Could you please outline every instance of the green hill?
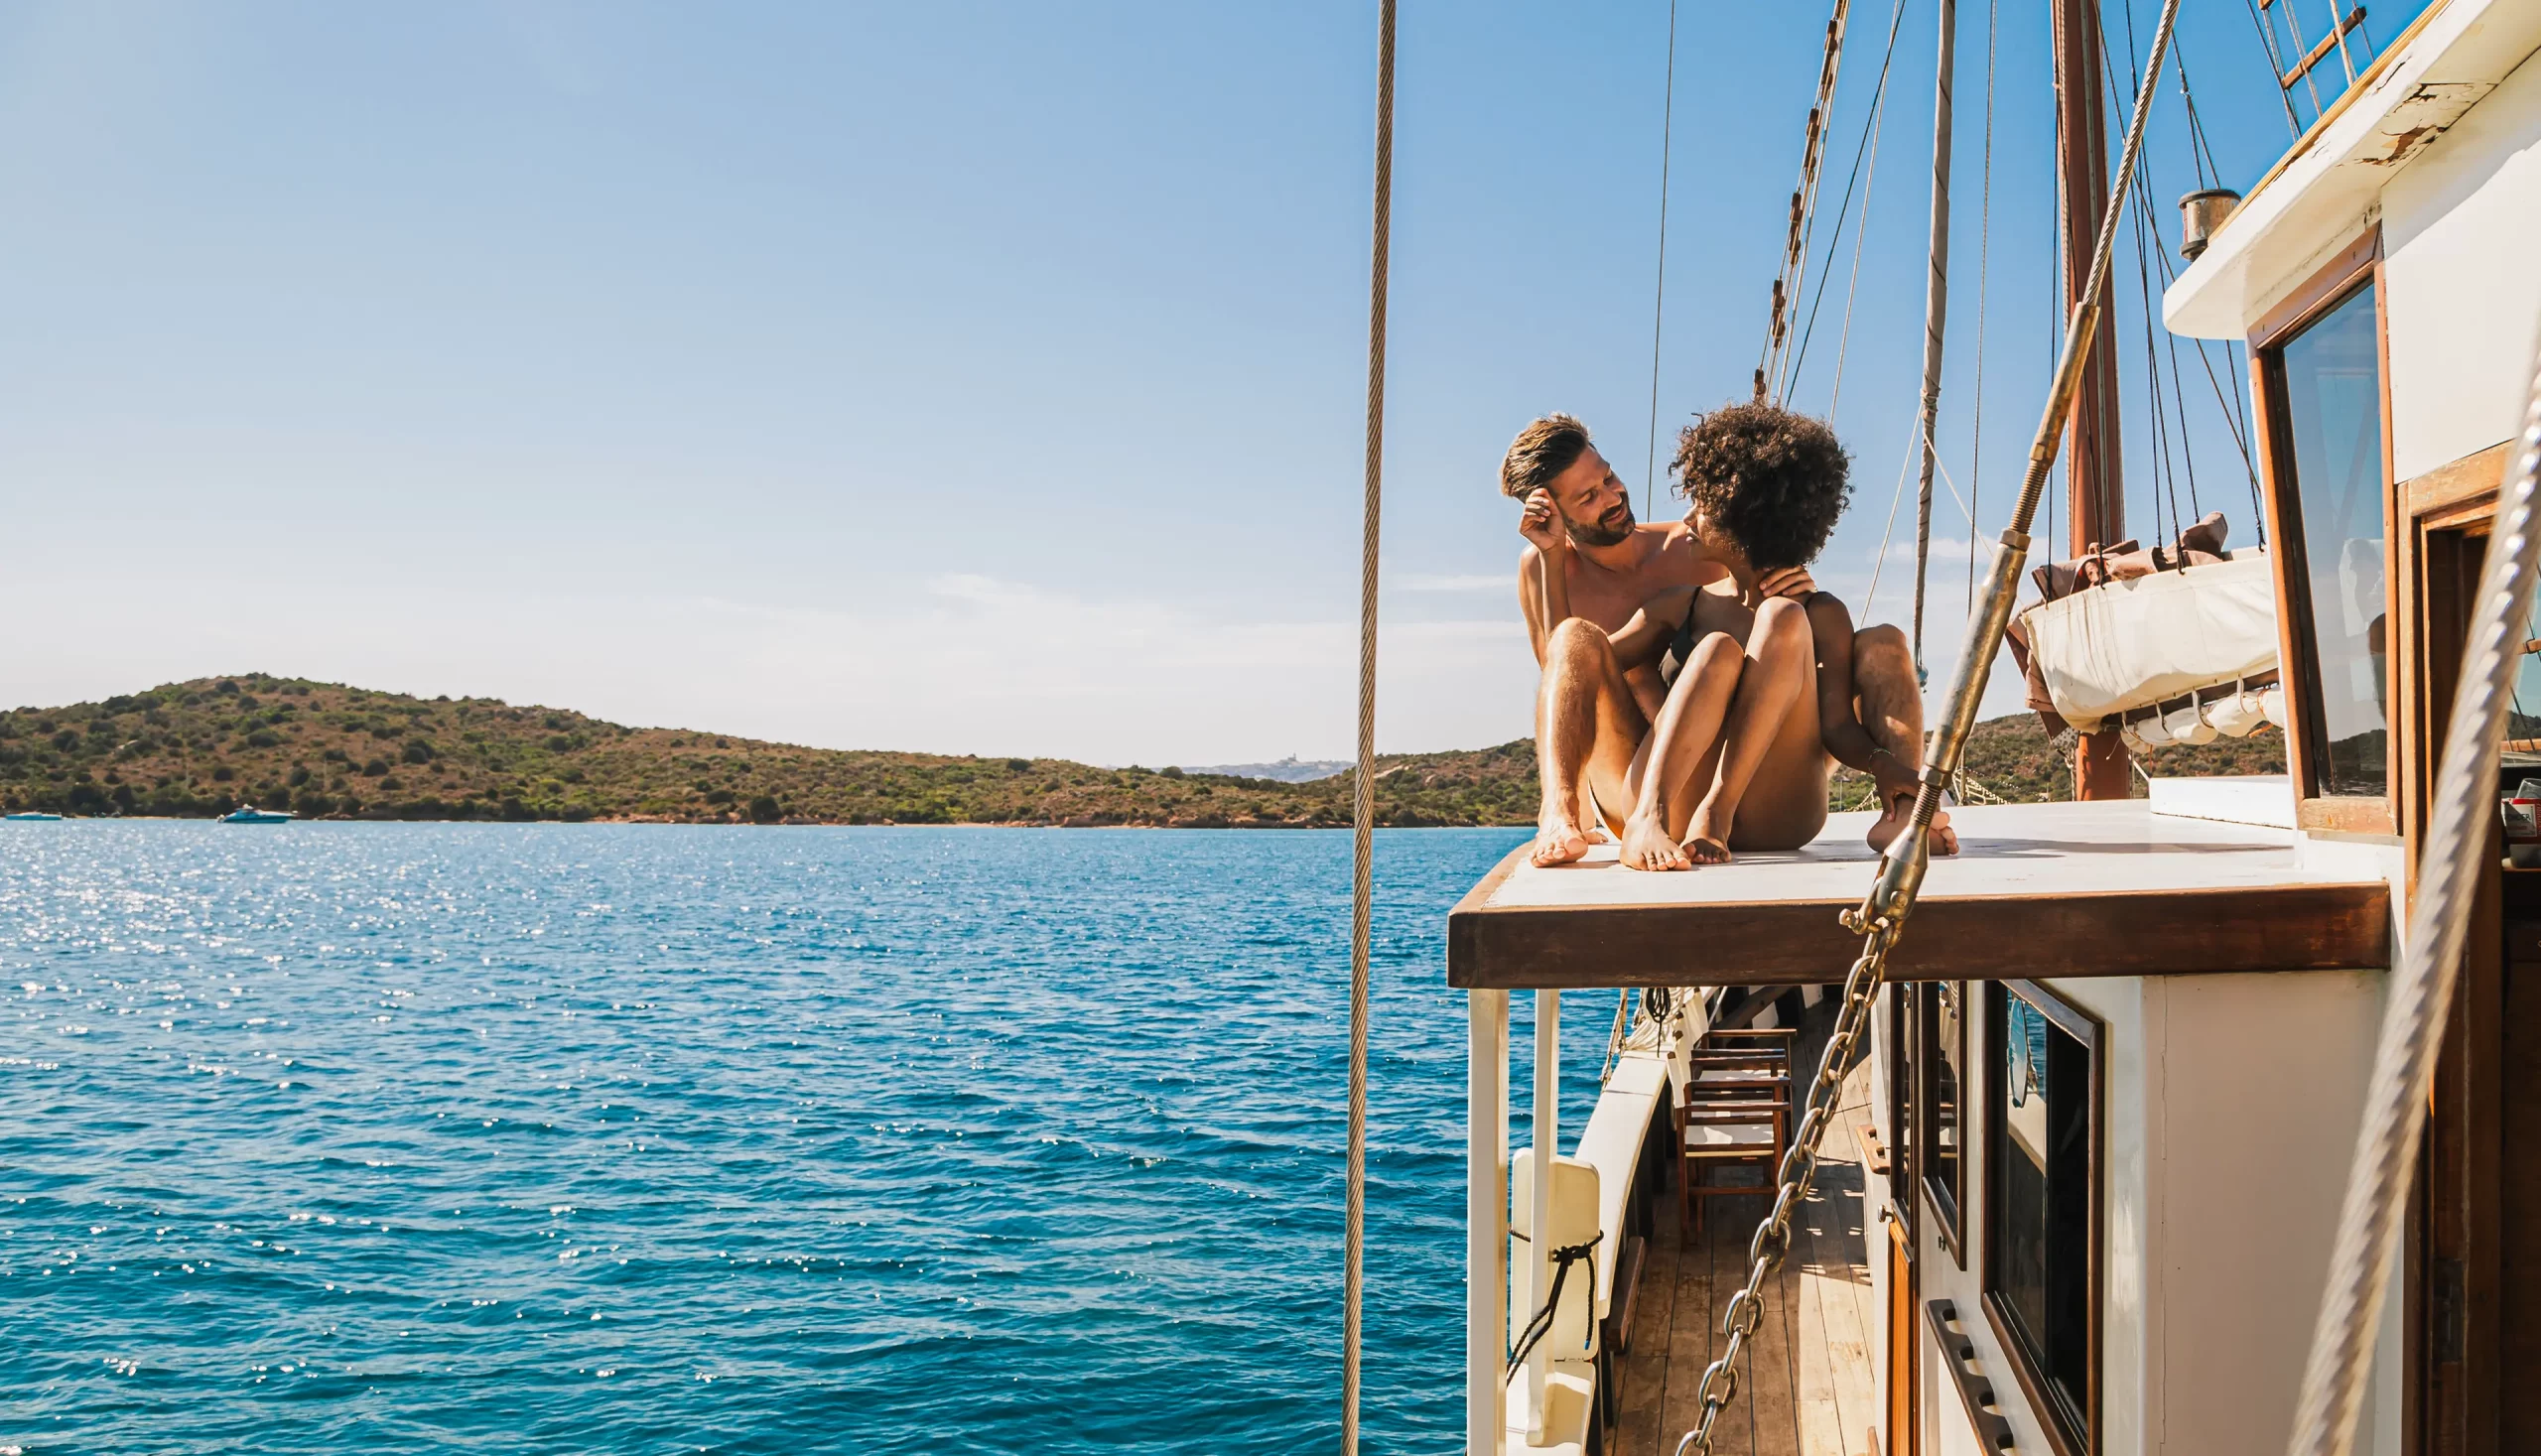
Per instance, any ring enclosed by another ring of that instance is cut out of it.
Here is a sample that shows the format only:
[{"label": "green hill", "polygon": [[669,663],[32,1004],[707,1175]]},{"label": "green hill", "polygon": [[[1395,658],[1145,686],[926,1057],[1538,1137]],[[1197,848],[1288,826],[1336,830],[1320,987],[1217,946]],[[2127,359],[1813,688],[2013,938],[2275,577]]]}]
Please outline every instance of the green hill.
[{"label": "green hill", "polygon": [[[419,698],[253,674],[173,684],[101,702],[0,713],[0,806],[74,814],[209,817],[246,802],[318,818],[900,824],[1141,825],[1202,828],[1347,826],[1355,774],[1299,783],[1137,767],[1114,770],[1064,760],[817,749],[683,729],[632,728],[565,711],[479,699]],[[1380,823],[1395,827],[1532,824],[1538,795],[1531,738],[1483,749],[1381,756],[1377,790]],[[2071,781],[2029,715],[1981,724],[1969,757],[1971,774],[2006,799],[2064,796]],[[2281,742],[2273,735],[2168,751],[2149,766],[2160,773],[2282,772]],[[1840,808],[1862,797],[1857,775],[1839,775],[1829,797]]]}]

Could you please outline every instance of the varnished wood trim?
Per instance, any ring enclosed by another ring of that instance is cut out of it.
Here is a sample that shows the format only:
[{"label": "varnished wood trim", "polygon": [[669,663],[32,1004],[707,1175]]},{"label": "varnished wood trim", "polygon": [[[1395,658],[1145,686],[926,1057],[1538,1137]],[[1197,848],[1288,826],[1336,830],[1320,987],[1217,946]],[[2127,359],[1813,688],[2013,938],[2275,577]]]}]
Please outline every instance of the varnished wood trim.
[{"label": "varnished wood trim", "polygon": [[[2042,1377],[2032,1366],[1994,1291],[1996,1242],[1987,1238],[1980,1283],[1984,1311],[2042,1427],[2059,1456],[2082,1456],[2100,1451],[2102,1419],[2107,1121],[2105,1108],[2108,1052],[2103,1023],[2050,988],[2028,980],[2008,980],[2004,987],[2006,1002],[2014,993],[2085,1047],[2089,1060],[2087,1138],[2089,1226],[2085,1284],[2087,1343],[2083,1432],[2072,1432],[2064,1426]],[[2000,1175],[1992,1154],[1996,1103],[1988,1096],[1981,1138],[1987,1152],[1986,1196],[1988,1209],[1998,1206]],[[1985,1043],[1989,1074],[2007,1061],[2006,1028],[1994,1017],[1989,994]]]},{"label": "varnished wood trim", "polygon": [[2247,340],[2253,351],[2272,348],[2334,306],[2348,291],[2373,273],[2381,252],[2380,226],[2377,221],[2333,255],[2251,327]]},{"label": "varnished wood trim", "polygon": [[2492,511],[2495,494],[2500,487],[2513,441],[2508,441],[2434,467],[2399,484],[2401,513],[2431,527],[2455,525],[2458,513],[2482,514]]},{"label": "varnished wood trim", "polygon": [[[1922,902],[1889,959],[1889,973],[1898,981],[1986,980],[2366,969],[2389,966],[2389,886],[2382,880],[2343,883],[1935,899]],[[1448,916],[1448,984],[1461,989],[1572,989],[1662,985],[1794,986],[1839,981],[1861,947],[1835,920],[1850,902],[1785,901],[1599,908],[1483,907],[1471,896]]]},{"label": "varnished wood trim", "polygon": [[2013,1428],[2001,1411],[1993,1384],[1979,1371],[1973,1339],[1950,1329],[1950,1324],[1965,1322],[1953,1299],[1929,1300],[1925,1308],[1936,1340],[1981,1450],[2011,1449],[2015,1445]]},{"label": "varnished wood trim", "polygon": [[2388,796],[2364,797],[2313,797],[2299,801],[2297,808],[2298,828],[2308,831],[2395,836],[2399,833]]}]

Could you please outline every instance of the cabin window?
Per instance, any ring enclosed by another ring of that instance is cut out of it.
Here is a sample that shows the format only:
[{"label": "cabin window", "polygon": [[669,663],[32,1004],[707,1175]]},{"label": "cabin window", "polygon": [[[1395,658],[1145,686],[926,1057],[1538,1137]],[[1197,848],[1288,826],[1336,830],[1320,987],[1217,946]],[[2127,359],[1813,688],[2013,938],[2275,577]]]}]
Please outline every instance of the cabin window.
[{"label": "cabin window", "polygon": [[2097,1336],[2096,1288],[2098,1178],[2098,1028],[2090,1018],[2040,986],[2016,981],[1986,988],[1989,1061],[1993,1071],[1986,1130],[1987,1189],[1984,1210],[1986,1305],[2034,1404],[2056,1429],[2069,1451],[2086,1451],[2094,1402]]},{"label": "cabin window", "polygon": [[1964,984],[1941,982],[1920,987],[1920,1108],[1916,1143],[1923,1184],[1934,1206],[1944,1246],[1962,1262],[1961,1182],[1961,1094],[1965,1056]]},{"label": "cabin window", "polygon": [[2312,711],[2303,716],[2315,796],[2384,796],[2388,791],[2386,554],[2379,343],[2375,288],[2369,281],[2272,350],[2282,403],[2279,495],[2301,547],[2299,638],[2309,660],[2304,686]]}]

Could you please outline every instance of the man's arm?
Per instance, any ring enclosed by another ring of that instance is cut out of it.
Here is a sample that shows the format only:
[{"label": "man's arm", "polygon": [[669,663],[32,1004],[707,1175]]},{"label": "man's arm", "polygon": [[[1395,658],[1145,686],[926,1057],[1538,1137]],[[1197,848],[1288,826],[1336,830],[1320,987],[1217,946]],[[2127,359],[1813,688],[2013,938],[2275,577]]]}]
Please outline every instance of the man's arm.
[{"label": "man's arm", "polygon": [[1884,803],[1917,790],[1917,765],[1907,764],[1875,741],[1858,719],[1853,671],[1854,625],[1847,608],[1832,595],[1818,591],[1805,599],[1805,607],[1811,625],[1815,651],[1822,746],[1841,763],[1870,775],[1878,785]]},{"label": "man's arm", "polygon": [[1527,498],[1519,527],[1528,544],[1521,557],[1519,579],[1522,606],[1527,618],[1532,643],[1540,668],[1544,661],[1550,632],[1571,614],[1567,586],[1571,543],[1553,508],[1549,492],[1538,490]]}]

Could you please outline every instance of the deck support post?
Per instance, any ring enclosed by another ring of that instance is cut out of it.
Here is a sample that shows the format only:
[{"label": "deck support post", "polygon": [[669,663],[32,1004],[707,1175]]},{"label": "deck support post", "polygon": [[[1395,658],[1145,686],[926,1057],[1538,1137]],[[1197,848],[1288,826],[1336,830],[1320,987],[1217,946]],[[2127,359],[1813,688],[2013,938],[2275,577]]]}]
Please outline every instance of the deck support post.
[{"label": "deck support post", "polygon": [[1468,1141],[1467,1456],[1500,1456],[1505,1414],[1507,1198],[1506,1194],[1510,995],[1506,991],[1469,992]]},{"label": "deck support post", "polygon": [[[1558,1153],[1558,1044],[1561,992],[1556,988],[1535,992],[1533,1101],[1530,1130],[1532,1155],[1531,1259],[1533,1268],[1529,1298],[1531,1306],[1549,1288],[1554,1264],[1550,1238],[1553,1165]],[[1551,1341],[1538,1340],[1528,1359],[1528,1435],[1532,1444],[1543,1444],[1546,1424],[1546,1387]]]}]

